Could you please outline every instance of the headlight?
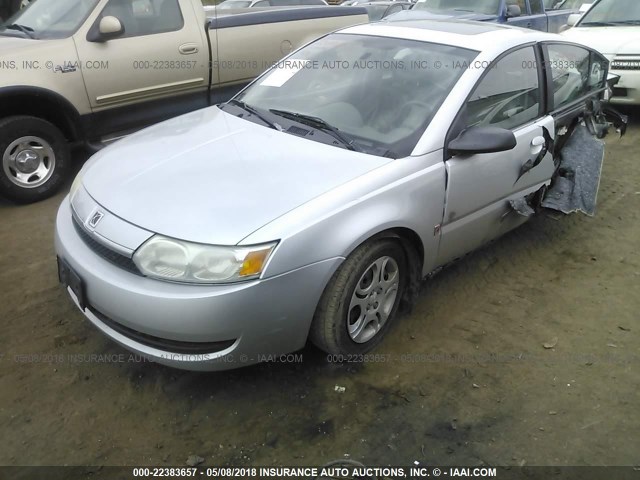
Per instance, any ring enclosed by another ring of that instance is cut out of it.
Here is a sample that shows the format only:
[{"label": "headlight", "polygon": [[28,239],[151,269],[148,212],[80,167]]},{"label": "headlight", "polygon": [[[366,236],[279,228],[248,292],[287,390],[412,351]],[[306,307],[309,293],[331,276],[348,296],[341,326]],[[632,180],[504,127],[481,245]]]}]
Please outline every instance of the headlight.
[{"label": "headlight", "polygon": [[178,282],[211,284],[237,282],[259,277],[277,243],[245,247],[228,247],[199,244],[173,239],[159,235],[155,235],[141,246],[133,256],[133,260],[142,273],[151,277]]},{"label": "headlight", "polygon": [[70,188],[69,197],[72,201],[76,193],[82,184],[82,179],[84,175],[84,169],[81,169],[81,170],[76,176]]}]

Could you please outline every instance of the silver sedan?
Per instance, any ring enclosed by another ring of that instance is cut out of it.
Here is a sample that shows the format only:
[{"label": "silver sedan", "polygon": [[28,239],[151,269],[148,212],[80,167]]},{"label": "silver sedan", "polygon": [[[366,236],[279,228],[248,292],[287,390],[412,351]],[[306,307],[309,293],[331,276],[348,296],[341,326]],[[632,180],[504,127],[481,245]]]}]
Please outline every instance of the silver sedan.
[{"label": "silver sedan", "polygon": [[402,305],[410,306],[421,280],[440,267],[523,223],[542,203],[560,168],[558,153],[589,101],[600,98],[606,90],[607,62],[598,53],[546,33],[473,22],[413,21],[356,26],[325,36],[288,56],[226,104],[193,112],[139,132],[99,152],[85,164],[58,212],[55,235],[60,278],[76,305],[98,329],[129,350],[166,365],[192,370],[219,370],[247,365],[303,348],[308,339],[327,352],[338,355],[361,354],[374,348],[389,330]]}]

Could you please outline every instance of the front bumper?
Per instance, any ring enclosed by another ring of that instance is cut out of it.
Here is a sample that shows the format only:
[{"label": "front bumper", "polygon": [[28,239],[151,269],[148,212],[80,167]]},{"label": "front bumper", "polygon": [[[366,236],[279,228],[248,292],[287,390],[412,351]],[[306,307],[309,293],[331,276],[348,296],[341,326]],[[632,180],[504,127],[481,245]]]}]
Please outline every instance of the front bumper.
[{"label": "front bumper", "polygon": [[611,73],[620,76],[620,80],[614,88],[613,96],[609,102],[613,104],[624,105],[640,105],[640,70],[611,70]]},{"label": "front bumper", "polygon": [[[83,312],[86,318],[105,334],[127,349],[150,360],[173,367],[190,370],[225,370],[257,363],[263,359],[292,352],[304,346],[315,309],[324,288],[343,259],[335,258],[315,263],[275,277],[243,283],[224,285],[188,285],[158,281],[131,273],[111,263],[94,253],[80,237],[73,224],[68,196],[59,209],[56,221],[55,246],[57,254],[83,281],[86,306]],[[69,288],[71,298],[81,310],[78,300]]]}]

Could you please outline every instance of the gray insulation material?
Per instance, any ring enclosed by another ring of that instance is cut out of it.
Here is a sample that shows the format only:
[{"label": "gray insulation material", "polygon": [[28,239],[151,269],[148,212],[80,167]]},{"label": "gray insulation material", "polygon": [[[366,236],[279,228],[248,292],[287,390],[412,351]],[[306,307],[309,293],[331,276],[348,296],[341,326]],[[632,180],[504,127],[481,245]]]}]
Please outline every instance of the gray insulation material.
[{"label": "gray insulation material", "polygon": [[561,158],[559,174],[542,202],[543,207],[556,210],[566,214],[577,212],[582,212],[590,216],[595,215],[596,203],[604,157],[604,142],[591,135],[585,126],[578,125],[565,145],[561,152]]},{"label": "gray insulation material", "polygon": [[530,206],[526,198],[527,197],[523,197],[515,200],[510,200],[510,205],[513,211],[524,217],[532,217],[535,213],[534,209]]}]

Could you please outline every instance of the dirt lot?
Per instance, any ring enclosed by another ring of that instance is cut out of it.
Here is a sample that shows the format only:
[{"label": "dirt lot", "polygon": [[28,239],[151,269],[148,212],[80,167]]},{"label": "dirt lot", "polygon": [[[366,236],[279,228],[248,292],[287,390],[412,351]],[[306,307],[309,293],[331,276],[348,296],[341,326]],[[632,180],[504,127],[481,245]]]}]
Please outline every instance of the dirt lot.
[{"label": "dirt lot", "polygon": [[[38,204],[22,207],[0,202],[0,322],[0,465],[183,465],[191,453],[205,458],[205,465],[321,464],[336,459],[349,458],[374,465],[423,463],[455,465],[640,465],[640,252],[640,123],[636,120],[625,138],[609,137],[596,218],[545,214],[488,247],[464,259],[425,284],[414,314],[402,317],[377,352],[391,361],[341,365],[327,363],[325,356],[310,346],[301,352],[304,362],[265,364],[227,373],[197,374],[129,360],[129,355],[88,324],[57,283],[52,234],[55,212],[64,194]],[[627,112],[640,119],[639,110]]]}]

